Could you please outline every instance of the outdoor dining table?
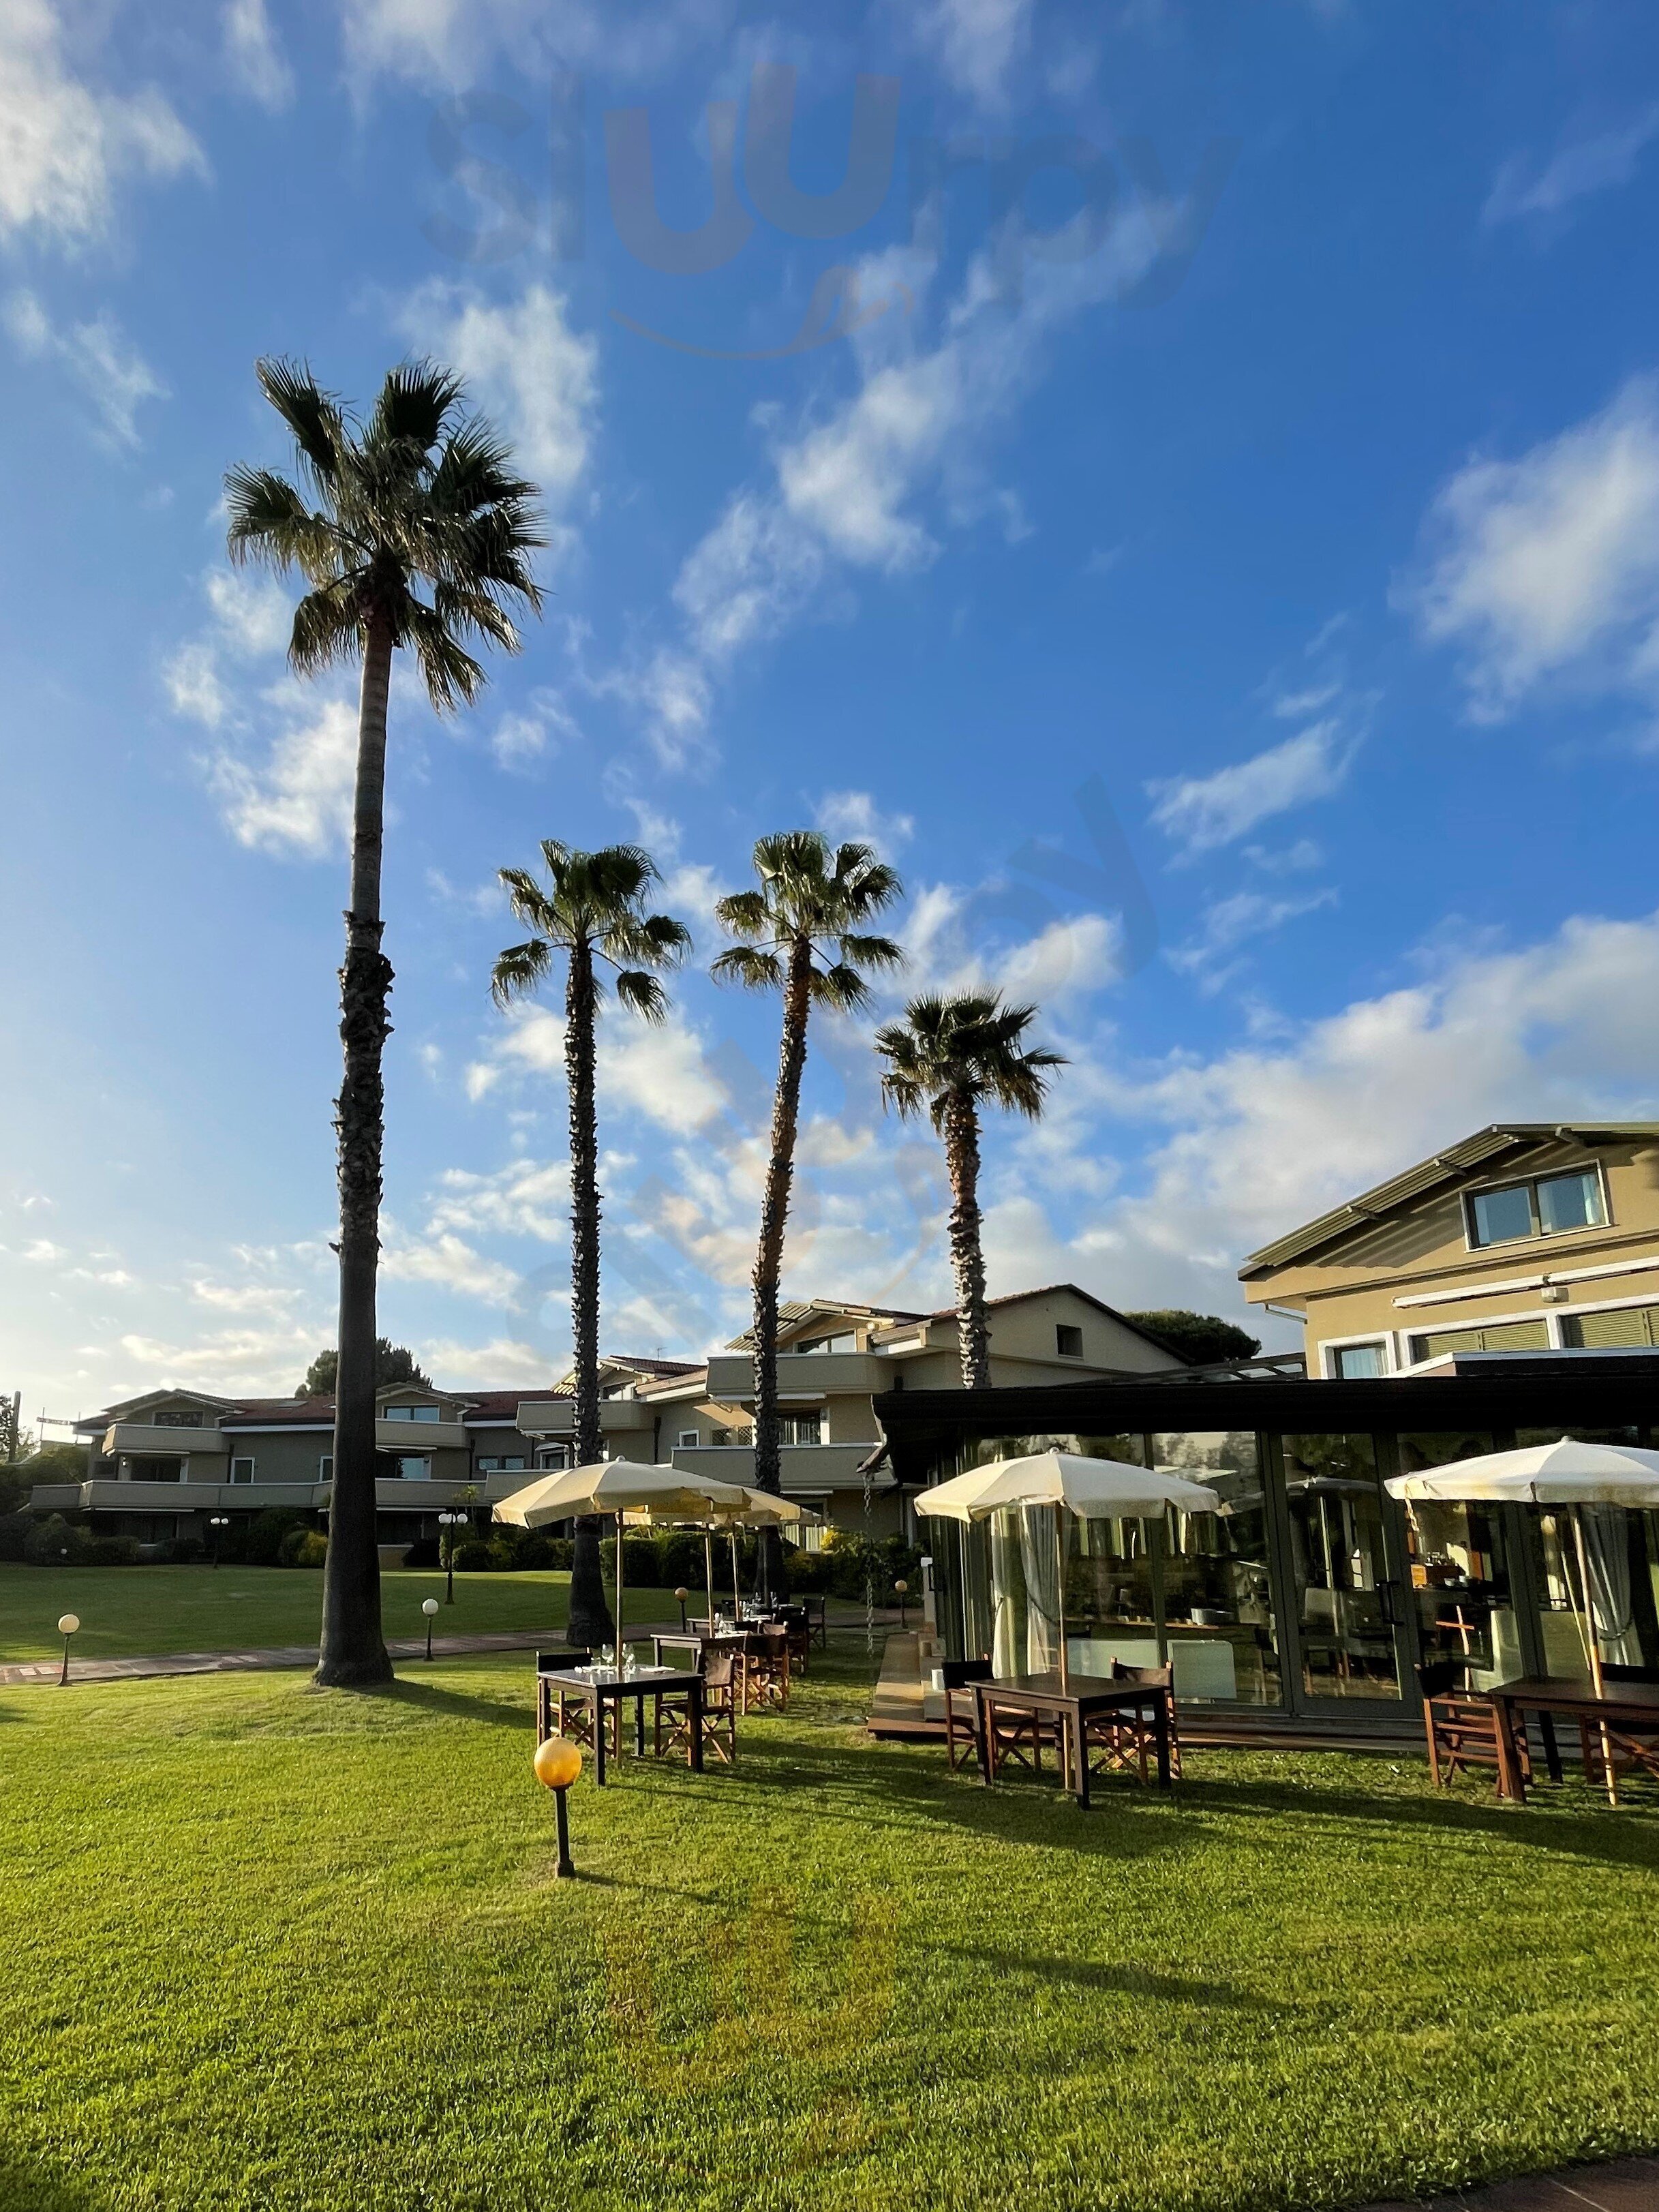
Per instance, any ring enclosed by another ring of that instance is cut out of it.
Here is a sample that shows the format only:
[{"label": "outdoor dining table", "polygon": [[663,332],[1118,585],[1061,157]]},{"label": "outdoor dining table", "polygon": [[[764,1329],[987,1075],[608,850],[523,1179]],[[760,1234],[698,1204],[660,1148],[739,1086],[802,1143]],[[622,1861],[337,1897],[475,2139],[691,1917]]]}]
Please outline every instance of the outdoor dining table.
[{"label": "outdoor dining table", "polygon": [[[1547,1770],[1552,1780],[1559,1781],[1563,1776],[1553,1719],[1559,1715],[1595,1729],[1605,1726],[1610,1742],[1628,1750],[1627,1732],[1659,1735],[1659,1685],[1606,1682],[1599,1696],[1590,1683],[1571,1678],[1525,1678],[1495,1686],[1484,1693],[1498,1710],[1497,1747],[1498,1796],[1524,1804],[1527,1784],[1514,1751],[1516,1719],[1530,1713],[1538,1717]],[[1653,1753],[1638,1751],[1636,1755],[1644,1765],[1659,1765]]]},{"label": "outdoor dining table", "polygon": [[690,1770],[700,1772],[703,1770],[703,1686],[700,1673],[682,1668],[655,1667],[629,1676],[610,1668],[577,1669],[538,1675],[543,1723],[552,1698],[561,1692],[582,1697],[592,1714],[595,1782],[601,1787],[606,1781],[607,1706],[631,1699],[635,1706],[635,1750],[636,1757],[645,1756],[645,1703],[647,1697],[659,1699],[665,1692],[686,1696],[689,1700],[690,1723]]},{"label": "outdoor dining table", "polygon": [[1083,1810],[1091,1807],[1090,1768],[1085,1733],[1088,1722],[1100,1713],[1135,1711],[1150,1719],[1154,1731],[1159,1788],[1171,1785],[1171,1762],[1167,1696],[1161,1686],[1071,1673],[1064,1683],[1056,1671],[975,1683],[981,1778],[988,1787],[995,1781],[994,1741],[988,1710],[993,1704],[1013,1706],[1041,1717],[1058,1715],[1063,1724],[1067,1784]]}]

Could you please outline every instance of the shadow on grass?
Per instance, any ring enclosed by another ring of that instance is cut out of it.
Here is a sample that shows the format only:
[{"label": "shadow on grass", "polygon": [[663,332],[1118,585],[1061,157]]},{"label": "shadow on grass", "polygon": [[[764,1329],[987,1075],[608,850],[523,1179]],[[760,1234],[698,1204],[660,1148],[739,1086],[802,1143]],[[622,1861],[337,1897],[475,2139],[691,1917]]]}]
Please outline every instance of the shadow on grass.
[{"label": "shadow on grass", "polygon": [[1652,1802],[1581,1809],[1554,1804],[1511,1808],[1493,1801],[1474,1802],[1443,1793],[1424,1798],[1325,1789],[1299,1791],[1285,1786],[1206,1775],[1188,1785],[1194,1807],[1206,1813],[1264,1814],[1287,1820],[1325,1819],[1389,1826],[1456,1838],[1494,1838],[1606,1863],[1659,1871],[1659,1827]]},{"label": "shadow on grass", "polygon": [[1195,1981],[1084,1959],[997,1950],[981,1947],[939,1945],[939,1953],[986,1968],[1002,1978],[1032,1978],[1091,1990],[1200,2006],[1232,2008],[1275,2014],[1285,2010],[1224,1984]]},{"label": "shadow on grass", "polygon": [[111,2200],[104,2191],[91,2192],[83,2182],[29,2160],[15,2147],[0,2142],[0,2212],[106,2212]]},{"label": "shadow on grass", "polygon": [[511,1705],[485,1696],[445,1688],[434,1682],[400,1675],[389,1684],[358,1694],[367,1694],[440,1716],[476,1722],[489,1727],[508,1728],[534,1735],[534,1704]]}]

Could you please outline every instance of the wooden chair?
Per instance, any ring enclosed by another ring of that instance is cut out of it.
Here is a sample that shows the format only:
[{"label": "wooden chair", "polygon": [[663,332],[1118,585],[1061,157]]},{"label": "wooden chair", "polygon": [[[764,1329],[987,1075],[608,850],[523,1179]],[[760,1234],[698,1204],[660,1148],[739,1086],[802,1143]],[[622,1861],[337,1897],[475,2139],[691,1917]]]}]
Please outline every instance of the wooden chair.
[{"label": "wooden chair", "polygon": [[731,1764],[735,1760],[736,1723],[743,1655],[730,1646],[711,1644],[703,1654],[702,1672],[704,1696],[704,1759],[712,1754]]},{"label": "wooden chair", "polygon": [[747,1690],[745,1709],[782,1710],[787,1707],[790,1680],[790,1655],[788,1631],[781,1625],[766,1624],[745,1639],[745,1674]]},{"label": "wooden chair", "polygon": [[[1460,1677],[1467,1680],[1467,1670],[1454,1660],[1420,1663],[1415,1669],[1422,1699],[1430,1767],[1435,1786],[1441,1786],[1456,1771],[1496,1771],[1498,1764],[1498,1712],[1490,1699],[1460,1685]],[[1532,1771],[1528,1742],[1523,1721],[1516,1725],[1513,1735],[1514,1754],[1523,1778],[1530,1781]]]},{"label": "wooden chair", "polygon": [[994,1696],[985,1701],[985,1720],[988,1740],[988,1762],[993,1771],[1010,1766],[1023,1768],[1036,1776],[1042,1772],[1042,1759],[1045,1747],[1054,1753],[1058,1770],[1063,1779],[1065,1763],[1064,1735],[1066,1724],[1060,1714],[1019,1705],[1000,1704]]},{"label": "wooden chair", "polygon": [[969,1685],[994,1680],[992,1662],[988,1659],[945,1662],[941,1668],[944,1688],[947,1758],[952,1771],[970,1759],[977,1765],[979,1754],[977,1698]]},{"label": "wooden chair", "polygon": [[807,1619],[810,1637],[823,1649],[827,1650],[827,1597],[821,1594],[805,1594],[801,1600],[801,1608]]},{"label": "wooden chair", "polygon": [[[693,1746],[691,1691],[688,1685],[696,1676],[688,1669],[686,1689],[673,1688],[659,1692],[654,1698],[653,1730],[653,1751],[659,1759],[666,1749],[671,1754],[683,1749],[689,1765],[691,1762]],[[708,1731],[705,1722],[704,1735],[706,1747]]]},{"label": "wooden chair", "polygon": [[[1629,1722],[1608,1723],[1607,1735],[1615,1778],[1637,1770],[1659,1779],[1659,1733],[1648,1727],[1632,1727]],[[1585,1717],[1579,1722],[1581,1751],[1586,1779],[1599,1784],[1606,1781],[1601,1745],[1601,1726]],[[1603,1662],[1602,1678],[1606,1684],[1659,1685],[1659,1668],[1616,1662]]]},{"label": "wooden chair", "polygon": [[809,1671],[811,1632],[809,1618],[804,1606],[791,1605],[781,1608],[779,1618],[787,1634],[789,1657],[792,1671],[804,1675]]},{"label": "wooden chair", "polygon": [[[1133,1771],[1144,1785],[1150,1782],[1150,1763],[1156,1757],[1157,1735],[1155,1725],[1140,1711],[1127,1710],[1097,1713],[1085,1724],[1082,1755],[1089,1760],[1091,1774]],[[1181,1778],[1181,1755],[1172,1683],[1173,1666],[1142,1667],[1113,1662],[1112,1680],[1137,1684],[1159,1694],[1169,1736],[1170,1768],[1172,1779]]]},{"label": "wooden chair", "polygon": [[[546,1678],[554,1673],[591,1664],[591,1652],[575,1650],[564,1651],[538,1651],[536,1655],[538,1685],[537,1713],[537,1736],[538,1745],[555,1733],[565,1733],[562,1727],[554,1728],[555,1702],[552,1693],[553,1684]],[[582,1741],[586,1741],[588,1731],[584,1728]]]}]

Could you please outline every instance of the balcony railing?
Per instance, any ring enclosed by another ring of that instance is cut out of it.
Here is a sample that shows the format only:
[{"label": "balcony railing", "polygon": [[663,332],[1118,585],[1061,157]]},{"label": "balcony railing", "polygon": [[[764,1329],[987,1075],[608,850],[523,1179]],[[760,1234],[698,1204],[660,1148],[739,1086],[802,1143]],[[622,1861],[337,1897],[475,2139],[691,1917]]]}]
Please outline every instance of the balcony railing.
[{"label": "balcony railing", "polygon": [[104,1456],[149,1455],[177,1456],[224,1455],[231,1450],[232,1438],[222,1431],[210,1427],[181,1427],[142,1423],[116,1422],[106,1430],[100,1449]]},{"label": "balcony railing", "polygon": [[[544,1401],[523,1401],[519,1408],[517,1425],[520,1434],[534,1437],[549,1436],[566,1437],[574,1434],[574,1400],[555,1398]],[[658,1413],[649,1405],[635,1400],[605,1400],[599,1407],[601,1431],[606,1435],[651,1428]]]},{"label": "balcony railing", "polygon": [[[859,1468],[877,1447],[875,1440],[860,1443],[785,1446],[781,1453],[782,1494],[811,1498],[831,1489],[846,1489],[861,1486]],[[674,1447],[671,1462],[676,1468],[746,1485],[753,1482],[755,1455],[750,1446]],[[873,1479],[878,1490],[892,1487],[892,1475],[884,1469]]]}]

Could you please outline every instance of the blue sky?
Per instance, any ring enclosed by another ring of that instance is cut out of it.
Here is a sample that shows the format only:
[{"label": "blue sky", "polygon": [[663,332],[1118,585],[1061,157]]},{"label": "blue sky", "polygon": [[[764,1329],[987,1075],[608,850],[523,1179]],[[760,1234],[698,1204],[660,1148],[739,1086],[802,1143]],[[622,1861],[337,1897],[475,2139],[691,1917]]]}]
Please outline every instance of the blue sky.
[{"label": "blue sky", "polygon": [[[1659,191],[1659,34],[1644,11],[1608,5],[1488,13],[1395,0],[1142,0],[1077,8],[1016,0],[827,8],[390,0],[159,6],[0,0],[0,307],[9,1079],[0,1089],[0,1382],[60,1415],[160,1381],[284,1389],[331,1334],[331,1091],[351,687],[284,674],[285,591],[225,568],[218,495],[228,463],[283,458],[252,364],[288,351],[356,399],[410,349],[459,366],[548,495],[547,613],[474,711],[441,725],[404,683],[394,697],[386,892],[396,1029],[390,1048],[384,1324],[453,1383],[544,1380],[566,1354],[563,1125],[556,1007],[493,1014],[488,963],[513,933],[492,885],[543,838],[645,841],[698,945],[665,1030],[608,1022],[602,1077],[608,1346],[697,1352],[743,1323],[776,1012],[709,984],[713,898],[742,882],[754,836],[809,821],[878,842],[903,872],[912,985],[989,979],[1036,1000],[1069,1066],[1044,1127],[991,1133],[985,1194],[994,1288],[1070,1277],[1116,1304],[1238,1311],[1238,1257],[1297,1220],[1489,1119],[1654,1113],[1659,954],[1651,834],[1659,757],[1659,307],[1647,277]],[[929,1304],[948,1297],[939,1164],[927,1138],[883,1121],[863,1030],[816,1034],[788,1290]]]}]

